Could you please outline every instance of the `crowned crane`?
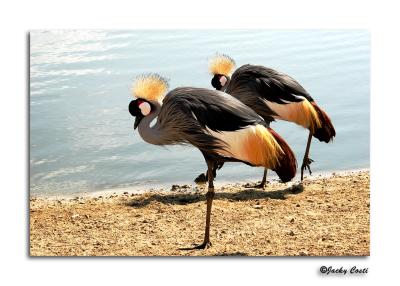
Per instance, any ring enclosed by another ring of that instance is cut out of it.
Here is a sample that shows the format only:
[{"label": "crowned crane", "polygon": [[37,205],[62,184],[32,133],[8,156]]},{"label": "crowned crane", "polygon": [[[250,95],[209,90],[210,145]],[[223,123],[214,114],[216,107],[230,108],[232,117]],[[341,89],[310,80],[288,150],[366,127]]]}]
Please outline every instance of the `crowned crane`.
[{"label": "crowned crane", "polygon": [[[306,128],[309,129],[309,135],[301,169],[301,180],[303,180],[303,172],[307,168],[311,176],[311,171],[310,164],[314,161],[309,158],[309,153],[311,142],[313,136],[322,141],[327,143],[331,141],[336,134],[335,129],[328,115],[320,108],[309,94],[296,80],[289,76],[273,69],[258,65],[252,65],[246,64],[237,69],[233,72],[236,66],[235,61],[229,56],[222,54],[218,54],[209,60],[209,69],[213,77],[211,81],[212,86],[217,90],[224,91],[239,100],[252,109],[264,119],[268,123],[277,119],[293,122]],[[263,188],[266,182],[267,169],[265,167],[263,178],[259,187]]]},{"label": "crowned crane", "polygon": [[[167,81],[157,74],[148,74],[137,77],[132,89],[135,99],[130,102],[129,107],[130,114],[135,117],[134,129],[138,128],[139,133],[143,140],[153,145],[165,145],[180,144],[191,145],[199,149],[203,155],[207,165],[208,181],[206,222],[204,242],[192,249],[204,249],[211,245],[209,234],[212,201],[214,196],[214,189],[213,180],[217,167],[225,162],[240,162],[253,166],[262,166],[274,170],[284,183],[290,180],[296,175],[296,160],[292,151],[285,141],[276,133],[268,127],[264,120],[252,110],[238,100],[223,92],[203,88],[181,87],[168,92],[168,86]],[[157,118],[155,124],[150,124]]]}]

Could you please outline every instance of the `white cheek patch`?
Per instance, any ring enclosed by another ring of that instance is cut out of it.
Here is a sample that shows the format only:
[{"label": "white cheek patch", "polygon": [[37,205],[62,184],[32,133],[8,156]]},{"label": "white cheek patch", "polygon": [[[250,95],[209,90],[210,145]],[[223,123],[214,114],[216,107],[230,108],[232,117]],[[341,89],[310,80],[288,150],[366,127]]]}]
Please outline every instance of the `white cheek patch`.
[{"label": "white cheek patch", "polygon": [[141,111],[142,115],[146,116],[151,112],[151,108],[150,104],[146,102],[142,102],[141,104],[140,102],[139,108]]},{"label": "white cheek patch", "polygon": [[227,80],[228,79],[224,76],[223,75],[220,79],[221,86],[224,86],[226,84]]}]

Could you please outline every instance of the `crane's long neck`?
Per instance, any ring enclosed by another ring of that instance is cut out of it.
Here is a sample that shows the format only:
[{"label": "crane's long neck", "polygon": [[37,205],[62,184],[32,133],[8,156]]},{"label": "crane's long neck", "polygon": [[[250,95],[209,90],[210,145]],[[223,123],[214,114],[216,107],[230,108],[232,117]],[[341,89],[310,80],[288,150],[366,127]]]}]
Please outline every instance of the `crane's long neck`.
[{"label": "crane's long neck", "polygon": [[152,102],[152,107],[154,107],[154,110],[148,115],[143,118],[139,124],[138,129],[139,133],[143,140],[147,142],[148,143],[156,145],[163,145],[163,138],[162,133],[159,129],[159,127],[157,123],[153,126],[151,127],[150,125],[153,120],[159,115],[161,109],[161,105],[157,102]]}]

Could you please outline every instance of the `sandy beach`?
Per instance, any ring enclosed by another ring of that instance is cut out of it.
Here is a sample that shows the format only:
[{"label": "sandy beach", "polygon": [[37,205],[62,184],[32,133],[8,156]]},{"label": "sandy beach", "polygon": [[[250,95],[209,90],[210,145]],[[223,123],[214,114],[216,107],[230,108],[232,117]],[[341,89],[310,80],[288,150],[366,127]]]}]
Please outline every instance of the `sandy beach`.
[{"label": "sandy beach", "polygon": [[205,189],[200,187],[196,190],[187,186],[176,186],[172,189],[154,192],[112,194],[69,198],[52,198],[30,197],[30,256],[219,256],[232,255],[255,256],[368,256],[370,252],[370,178],[369,171],[356,171],[344,173],[333,173],[328,176],[313,176],[305,179],[302,184],[296,183],[283,184],[276,182],[269,183],[264,190],[249,188],[242,184],[231,184],[216,188],[216,194],[213,205],[211,223],[211,235],[212,247],[206,250],[179,250],[202,242],[205,222]]}]

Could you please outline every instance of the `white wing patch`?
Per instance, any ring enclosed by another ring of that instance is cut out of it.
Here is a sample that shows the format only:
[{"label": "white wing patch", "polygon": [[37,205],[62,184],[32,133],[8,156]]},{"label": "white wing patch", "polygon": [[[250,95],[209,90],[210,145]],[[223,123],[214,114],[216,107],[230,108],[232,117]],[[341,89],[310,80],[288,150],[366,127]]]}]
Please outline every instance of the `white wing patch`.
[{"label": "white wing patch", "polygon": [[302,96],[296,96],[296,98],[303,100],[299,102],[291,102],[283,101],[288,104],[281,104],[265,100],[264,101],[267,106],[277,114],[277,115],[272,116],[276,119],[278,119],[293,122],[304,127],[304,128],[311,129],[320,127],[321,125],[317,112],[308,100]]},{"label": "white wing patch", "polygon": [[198,120],[196,116],[192,110],[192,113],[191,111],[193,117],[197,122]]},{"label": "white wing patch", "polygon": [[234,131],[230,131],[216,132],[206,128],[206,131],[211,135],[223,141],[227,145],[226,150],[219,150],[219,154],[223,156],[235,158],[245,162],[247,162],[254,166],[263,166],[272,169],[277,166],[283,151],[279,144],[275,139],[273,135],[269,132],[267,128],[261,125],[250,125],[245,128]]},{"label": "white wing patch", "polygon": [[250,133],[255,132],[255,126],[249,125],[251,126],[235,131],[225,131],[217,132],[210,129],[206,126],[206,132],[207,132],[214,137],[226,143],[227,147],[227,150],[218,150],[220,155],[227,157],[232,157],[240,160],[247,161],[247,159],[243,151],[243,143],[246,139]]}]

